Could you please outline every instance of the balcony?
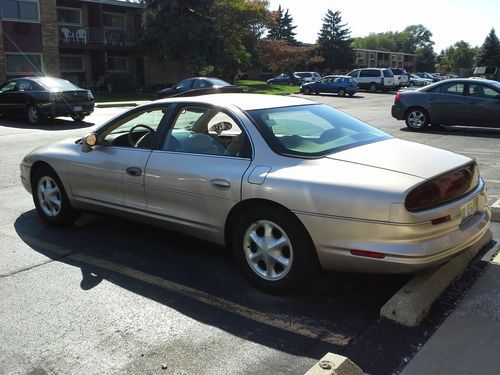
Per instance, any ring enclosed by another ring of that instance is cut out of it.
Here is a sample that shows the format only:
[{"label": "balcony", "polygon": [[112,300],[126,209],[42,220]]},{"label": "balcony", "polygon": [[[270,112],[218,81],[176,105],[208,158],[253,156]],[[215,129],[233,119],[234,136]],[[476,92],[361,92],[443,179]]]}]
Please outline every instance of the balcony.
[{"label": "balcony", "polygon": [[95,28],[76,26],[70,26],[58,25],[58,35],[60,47],[68,48],[103,49],[136,49],[140,44],[140,35],[141,37],[140,31],[130,30]]}]

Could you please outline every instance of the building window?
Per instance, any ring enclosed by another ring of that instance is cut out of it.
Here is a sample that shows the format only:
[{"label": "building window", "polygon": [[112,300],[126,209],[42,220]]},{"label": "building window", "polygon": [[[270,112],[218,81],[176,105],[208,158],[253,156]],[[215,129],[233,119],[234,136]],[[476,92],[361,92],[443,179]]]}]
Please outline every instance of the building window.
[{"label": "building window", "polygon": [[21,75],[38,74],[42,73],[42,58],[41,54],[26,53],[28,54],[6,54],[6,69],[8,75]]},{"label": "building window", "polygon": [[125,15],[121,14],[113,13],[107,13],[103,12],[102,14],[103,26],[106,28],[123,29],[127,28],[126,27]]},{"label": "building window", "polygon": [[106,60],[107,62],[107,71],[114,72],[127,72],[128,70],[128,58],[123,56],[110,56],[108,55]]},{"label": "building window", "polygon": [[37,22],[39,21],[39,7],[38,0],[1,0],[2,8],[2,18],[6,20],[12,19],[13,20],[19,20]]},{"label": "building window", "polygon": [[59,24],[70,25],[80,25],[82,24],[81,15],[81,9],[77,8],[76,8],[57,7],[57,21]]},{"label": "building window", "polygon": [[60,68],[61,72],[83,72],[84,70],[84,57],[81,55],[60,55]]}]

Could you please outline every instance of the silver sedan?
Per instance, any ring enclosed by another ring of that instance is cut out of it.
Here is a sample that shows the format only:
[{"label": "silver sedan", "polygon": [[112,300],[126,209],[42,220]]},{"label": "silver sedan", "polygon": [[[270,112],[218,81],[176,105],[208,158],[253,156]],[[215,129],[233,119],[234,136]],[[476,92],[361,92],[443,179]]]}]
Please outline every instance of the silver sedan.
[{"label": "silver sedan", "polygon": [[103,212],[156,224],[232,248],[236,260],[245,275],[258,287],[271,292],[281,292],[305,282],[320,268],[329,270],[382,273],[412,273],[441,264],[477,241],[488,230],[491,212],[488,206],[484,183],[474,160],[462,155],[416,143],[400,140],[330,107],[300,98],[249,94],[219,94],[195,97],[160,100],[133,109],[113,119],[81,139],[70,139],[36,149],[25,157],[21,164],[21,179],[26,190],[33,195],[34,203],[41,218],[51,224],[59,225],[74,221],[82,211]]}]

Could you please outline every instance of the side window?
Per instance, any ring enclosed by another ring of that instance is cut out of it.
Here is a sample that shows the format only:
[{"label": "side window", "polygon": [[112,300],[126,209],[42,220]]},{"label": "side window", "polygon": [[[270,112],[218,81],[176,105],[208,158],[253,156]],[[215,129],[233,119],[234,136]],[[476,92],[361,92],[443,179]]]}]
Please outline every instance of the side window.
[{"label": "side window", "polygon": [[181,90],[186,90],[190,88],[192,83],[192,80],[186,80],[182,81],[174,87]]},{"label": "side window", "polygon": [[334,83],[342,83],[343,81],[344,80],[340,77],[336,77],[334,80]]},{"label": "side window", "polygon": [[27,80],[19,80],[17,83],[16,87],[16,91],[31,91],[32,89],[32,82]]},{"label": "side window", "polygon": [[389,70],[383,70],[383,73],[384,77],[389,77],[389,78],[394,76],[394,74]]},{"label": "side window", "polygon": [[480,84],[470,84],[469,87],[469,96],[481,98],[486,99],[493,99],[500,94],[491,88]]},{"label": "side window", "polygon": [[12,81],[7,83],[3,86],[0,89],[0,93],[3,93],[11,91],[15,88],[16,84],[16,81]]},{"label": "side window", "polygon": [[355,70],[351,72],[348,75],[354,78],[357,78],[358,76],[359,70]]},{"label": "side window", "polygon": [[161,121],[168,112],[168,108],[149,108],[139,112],[136,112],[118,121],[104,132],[100,136],[100,144],[107,146],[114,146],[140,148],[151,148],[156,131]]},{"label": "side window", "polygon": [[464,84],[462,83],[451,83],[447,84],[444,84],[439,87],[440,93],[444,94],[455,95],[463,95],[464,88]]},{"label": "side window", "polygon": [[233,156],[247,156],[246,138],[241,129],[233,119],[225,113],[216,109],[197,107],[184,107],[179,113],[167,135],[162,150],[171,151],[202,154]]},{"label": "side window", "polygon": [[198,80],[194,80],[192,89],[204,88],[208,86],[205,80],[201,80],[202,79]]}]

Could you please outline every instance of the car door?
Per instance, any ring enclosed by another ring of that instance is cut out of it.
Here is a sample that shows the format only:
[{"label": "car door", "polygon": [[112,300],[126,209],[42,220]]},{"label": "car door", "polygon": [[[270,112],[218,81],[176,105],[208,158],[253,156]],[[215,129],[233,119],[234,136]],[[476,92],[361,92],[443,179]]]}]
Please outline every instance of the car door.
[{"label": "car door", "polygon": [[458,125],[463,124],[465,98],[464,94],[465,84],[462,82],[444,82],[444,83],[434,88],[426,94],[427,109],[432,123],[447,125]]},{"label": "car door", "polygon": [[14,90],[16,86],[16,80],[10,81],[5,83],[0,89],[0,114],[7,114],[12,113],[13,104],[16,96]]},{"label": "car door", "polygon": [[472,126],[485,126],[500,127],[500,91],[498,91],[494,88],[479,82],[468,83],[467,91],[467,95],[465,99],[465,111],[464,113],[465,125]]},{"label": "car door", "polygon": [[145,177],[145,186],[149,212],[152,217],[168,223],[170,227],[206,239],[221,243],[224,236],[223,230],[227,216],[233,206],[241,200],[241,180],[251,161],[249,141],[243,128],[233,116],[219,109],[206,106],[184,104],[178,108],[160,149],[153,151],[147,165]]},{"label": "car door", "polygon": [[150,157],[157,130],[160,124],[168,114],[168,104],[163,104],[140,108],[119,117],[97,133],[98,142],[91,152],[81,152],[75,155],[68,163],[67,174],[72,194],[80,206],[92,208],[105,207],[118,210],[146,214],[146,197],[144,187],[144,174],[148,158]]}]

